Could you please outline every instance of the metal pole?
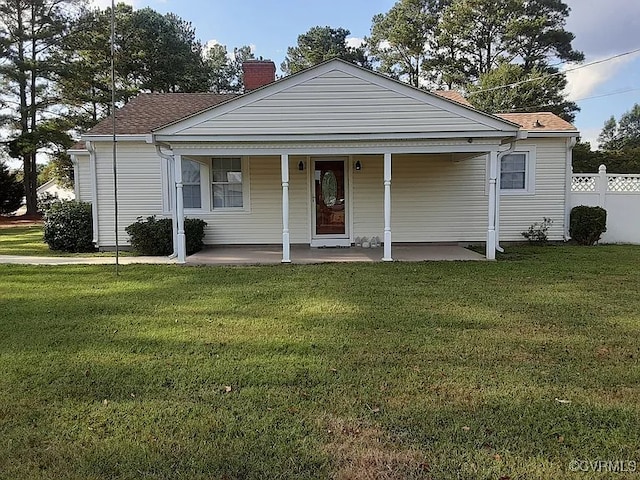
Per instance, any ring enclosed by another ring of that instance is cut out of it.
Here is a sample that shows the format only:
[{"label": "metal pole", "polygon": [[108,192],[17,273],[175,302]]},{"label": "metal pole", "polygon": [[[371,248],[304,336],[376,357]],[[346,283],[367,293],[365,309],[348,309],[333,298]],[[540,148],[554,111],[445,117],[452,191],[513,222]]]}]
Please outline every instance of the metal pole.
[{"label": "metal pole", "polygon": [[115,231],[115,244],[116,252],[115,263],[116,275],[119,275],[119,250],[118,227],[118,199],[117,176],[117,152],[116,129],[116,102],[115,79],[115,0],[112,0],[111,5],[111,93],[111,104],[113,143],[113,170],[114,192],[114,209]]}]

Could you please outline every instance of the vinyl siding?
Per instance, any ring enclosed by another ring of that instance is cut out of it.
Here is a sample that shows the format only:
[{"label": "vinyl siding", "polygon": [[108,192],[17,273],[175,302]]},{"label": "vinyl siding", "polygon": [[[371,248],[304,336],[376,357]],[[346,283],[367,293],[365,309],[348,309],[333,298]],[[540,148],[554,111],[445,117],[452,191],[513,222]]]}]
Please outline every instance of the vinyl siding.
[{"label": "vinyl siding", "polygon": [[342,134],[480,131],[495,130],[461,115],[426,103],[338,70],[333,70],[231,111],[217,115],[214,109],[211,117],[205,119],[199,124],[186,128],[176,133],[191,135],[213,135],[324,134],[337,133]]},{"label": "vinyl siding", "polygon": [[393,242],[463,242],[485,240],[488,220],[488,197],[485,193],[485,156],[455,163],[446,155],[416,156],[395,156],[392,165],[392,226]]},{"label": "vinyl siding", "polygon": [[566,190],[565,178],[566,174],[566,140],[562,138],[551,138],[547,139],[530,139],[519,142],[523,145],[536,145],[535,195],[502,195],[500,207],[500,241],[524,241],[521,232],[525,231],[535,222],[542,222],[544,216],[550,218],[554,221],[548,234],[550,240],[559,241],[564,239],[564,225]]},{"label": "vinyl siding", "polygon": [[77,155],[78,188],[79,192],[77,198],[80,201],[92,203],[92,186],[90,166],[90,157],[87,155]]},{"label": "vinyl siding", "polygon": [[[119,240],[121,245],[127,245],[129,238],[125,231],[125,227],[136,221],[137,216],[162,215],[161,161],[152,145],[134,142],[119,142],[118,147],[118,224]],[[95,142],[96,154],[96,166],[98,189],[99,247],[109,247],[115,245],[115,233],[113,176],[112,153],[110,144],[105,142]]]},{"label": "vinyl siding", "polygon": [[[280,157],[248,157],[250,206],[248,211],[231,212],[203,212],[196,215],[203,219],[207,222],[205,244],[276,244],[282,242],[282,189],[280,165]],[[307,168],[302,172],[298,170],[298,162],[304,158],[290,157],[289,162],[290,180],[289,191],[290,213],[290,238],[292,243],[309,243],[308,203],[307,198]]]}]

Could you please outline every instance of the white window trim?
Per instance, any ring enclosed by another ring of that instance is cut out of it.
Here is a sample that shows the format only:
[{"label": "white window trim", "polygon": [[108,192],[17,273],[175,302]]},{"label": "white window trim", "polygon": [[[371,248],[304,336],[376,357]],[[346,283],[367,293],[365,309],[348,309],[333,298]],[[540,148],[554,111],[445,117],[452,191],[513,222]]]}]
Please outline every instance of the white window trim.
[{"label": "white window trim", "polygon": [[190,214],[200,214],[207,211],[207,204],[206,200],[208,195],[206,181],[208,177],[207,166],[204,162],[197,158],[183,157],[183,161],[190,161],[199,164],[200,168],[200,180],[201,208],[184,208],[185,215]]},{"label": "white window trim", "polygon": [[[213,209],[212,186],[213,175],[212,164],[212,157],[188,157],[184,156],[182,160],[189,160],[194,162],[200,164],[201,186],[201,208],[184,208],[185,215],[189,215],[197,216],[205,214],[218,214],[222,215],[235,214],[250,213],[249,178],[249,166],[248,159],[242,157],[242,163],[241,165],[243,177],[243,204],[247,207],[223,208]],[[162,162],[162,183],[164,187],[162,196],[163,206],[163,215],[171,215],[175,189],[171,187],[174,180],[174,176],[172,169],[168,168],[168,162]]]},{"label": "white window trim", "polygon": [[[212,191],[213,181],[213,158],[223,158],[226,156],[214,156],[208,158],[209,178],[208,187],[209,209],[212,214],[221,215],[226,215],[242,213],[250,213],[250,168],[249,159],[245,156],[240,157],[241,161],[242,183],[243,203],[243,207],[221,207],[213,208],[213,201]],[[238,158],[238,156],[228,156],[231,158]]]},{"label": "white window trim", "polygon": [[[500,196],[510,196],[535,195],[536,160],[536,145],[518,145],[512,153],[513,154],[525,154],[525,189],[502,189],[500,186]],[[501,173],[501,167],[500,169],[500,175]]]}]

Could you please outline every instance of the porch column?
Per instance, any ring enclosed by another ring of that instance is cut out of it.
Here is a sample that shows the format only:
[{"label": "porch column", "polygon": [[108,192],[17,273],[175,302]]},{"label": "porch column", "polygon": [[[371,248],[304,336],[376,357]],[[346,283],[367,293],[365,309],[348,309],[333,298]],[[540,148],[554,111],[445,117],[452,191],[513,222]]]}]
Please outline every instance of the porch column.
[{"label": "porch column", "polygon": [[384,156],[384,244],[383,261],[392,261],[391,228],[391,187],[392,157],[391,153],[385,153]]},{"label": "porch column", "polygon": [[289,158],[288,154],[282,154],[281,157],[282,196],[282,207],[283,225],[282,242],[283,252],[282,263],[291,263],[290,254],[290,243],[289,220]]},{"label": "porch column", "polygon": [[488,224],[488,228],[486,246],[486,258],[489,260],[495,260],[496,256],[496,223],[497,187],[498,154],[495,150],[490,152],[489,163],[489,179]]},{"label": "porch column", "polygon": [[178,263],[186,263],[186,242],[184,224],[184,203],[183,194],[182,171],[182,159],[181,155],[175,155],[175,171],[174,169],[176,192],[176,207],[177,229],[177,259]]}]

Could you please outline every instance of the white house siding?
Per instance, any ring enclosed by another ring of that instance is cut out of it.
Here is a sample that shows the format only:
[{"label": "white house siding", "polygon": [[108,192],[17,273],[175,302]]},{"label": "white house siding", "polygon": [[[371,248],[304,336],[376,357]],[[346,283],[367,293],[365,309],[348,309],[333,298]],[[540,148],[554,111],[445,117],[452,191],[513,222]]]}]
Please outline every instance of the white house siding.
[{"label": "white house siding", "polygon": [[384,225],[384,218],[383,159],[382,155],[353,156],[353,164],[360,160],[363,170],[353,172],[352,181],[352,187],[353,237],[368,237],[379,236],[382,240]]},{"label": "white house siding", "polygon": [[409,156],[393,156],[392,171],[392,226],[393,242],[462,242],[483,241],[486,237],[488,210],[488,197],[485,193],[485,157],[453,162],[447,155]]},{"label": "white house siding", "polygon": [[[301,134],[352,133],[356,134],[389,133],[473,131],[489,131],[496,130],[466,116],[467,109],[447,104],[460,112],[455,113],[404,94],[335,69],[238,108],[216,115],[215,109],[199,123],[176,131],[177,134],[200,135],[234,135]],[[448,103],[438,98],[433,97],[432,101],[440,105]]]},{"label": "white house siding", "polygon": [[[119,240],[121,245],[128,244],[128,236],[125,231],[125,227],[136,221],[137,216],[162,215],[162,191],[161,162],[153,146],[140,142],[119,142],[117,147],[118,193],[118,222]],[[113,172],[111,144],[106,142],[95,142],[96,154],[96,166],[98,190],[99,240],[99,247],[109,247],[115,245],[115,234]]]},{"label": "white house siding", "polygon": [[[250,186],[250,207],[247,211],[235,213],[221,212],[204,212],[190,215],[207,221],[205,244],[277,244],[282,242],[282,186],[279,156],[258,156],[248,158]],[[290,236],[292,243],[309,243],[309,232],[307,191],[308,167],[299,172],[298,165],[299,161],[307,162],[305,157],[290,157],[290,182],[289,192],[290,208]]]},{"label": "white house siding", "polygon": [[84,202],[92,202],[92,186],[89,155],[77,157],[77,172],[78,176],[77,183],[78,188],[77,199]]},{"label": "white house siding", "polygon": [[535,195],[501,195],[500,204],[500,241],[524,241],[521,232],[525,231],[535,222],[541,223],[544,217],[554,220],[548,235],[550,240],[559,241],[564,239],[564,223],[566,192],[566,138],[549,138],[545,139],[527,139],[518,143],[524,145],[536,145]]}]

